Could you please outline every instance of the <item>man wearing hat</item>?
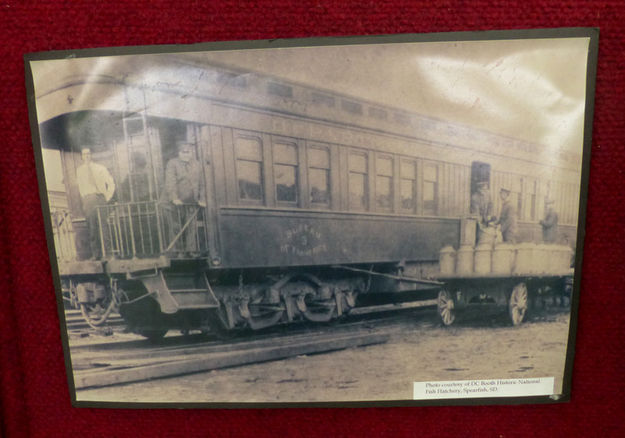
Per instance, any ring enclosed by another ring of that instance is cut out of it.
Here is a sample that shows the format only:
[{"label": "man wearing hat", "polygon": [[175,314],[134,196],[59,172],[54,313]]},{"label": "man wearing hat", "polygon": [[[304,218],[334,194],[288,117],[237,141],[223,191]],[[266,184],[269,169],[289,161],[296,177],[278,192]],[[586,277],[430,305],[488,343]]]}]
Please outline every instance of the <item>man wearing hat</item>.
[{"label": "man wearing hat", "polygon": [[492,219],[493,205],[487,181],[481,181],[477,183],[477,191],[471,196],[470,214],[478,216],[478,223],[482,226],[487,226]]},{"label": "man wearing hat", "polygon": [[471,197],[470,213],[477,218],[477,242],[480,243],[492,235],[494,238],[494,228],[492,228],[492,234],[489,234],[489,227],[495,219],[493,216],[493,205],[487,181],[480,181],[476,183],[477,189]]},{"label": "man wearing hat", "polygon": [[500,191],[500,196],[502,203],[500,215],[496,225],[501,225],[501,231],[504,243],[516,243],[517,233],[517,221],[516,210],[510,199],[510,189],[506,187],[502,187]]},{"label": "man wearing hat", "polygon": [[546,199],[545,204],[545,215],[544,219],[540,221],[542,227],[543,241],[546,243],[557,243],[557,233],[558,215],[555,211],[554,207],[555,201],[552,199]]},{"label": "man wearing hat", "polygon": [[194,144],[187,142],[177,142],[178,156],[170,160],[167,164],[165,174],[165,199],[173,204],[172,216],[170,222],[170,240],[178,239],[174,247],[190,254],[195,253],[199,250],[197,238],[197,218],[200,208],[206,208],[204,184],[202,178],[202,171],[200,163],[194,156]]}]

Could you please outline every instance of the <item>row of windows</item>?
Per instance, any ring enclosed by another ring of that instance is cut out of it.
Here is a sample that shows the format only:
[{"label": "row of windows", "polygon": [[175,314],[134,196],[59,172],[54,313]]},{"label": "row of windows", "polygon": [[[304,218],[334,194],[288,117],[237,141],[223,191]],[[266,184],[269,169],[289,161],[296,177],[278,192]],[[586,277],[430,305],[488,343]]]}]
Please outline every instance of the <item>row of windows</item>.
[{"label": "row of windows", "polygon": [[[407,125],[411,123],[411,119],[408,114],[400,112],[394,112],[390,115],[387,109],[374,106],[364,107],[362,103],[344,98],[340,98],[340,105],[337,105],[337,97],[331,95],[320,91],[310,91],[309,99],[313,104],[320,105],[330,108],[339,108],[348,113],[356,115],[364,115],[366,107],[368,116],[381,120],[392,120],[397,123]],[[239,88],[248,88],[249,84],[245,75],[230,73],[222,73],[217,76],[217,81],[221,84],[227,84]],[[293,98],[294,90],[292,86],[276,82],[271,81],[266,84],[266,92],[270,95],[277,96],[283,98]]]},{"label": "row of windows", "polygon": [[[238,137],[235,145],[237,178],[239,191],[239,199],[245,201],[263,201],[263,167],[262,148],[260,140],[256,138]],[[298,170],[299,164],[297,144],[293,143],[274,142],[272,146],[274,182],[276,198],[278,202],[297,204],[299,191]],[[330,156],[329,149],[322,147],[309,147],[307,151],[308,173],[308,181],[310,189],[310,203],[315,204],[330,206]]]},{"label": "row of windows", "polygon": [[[337,162],[331,160],[331,145],[307,144],[305,148],[300,148],[296,140],[288,140],[270,137],[271,158],[263,154],[263,143],[260,136],[236,135],[235,141],[236,177],[239,200],[245,203],[265,204],[266,184],[273,184],[273,195],[278,205],[308,206],[315,208],[326,208],[347,209],[353,211],[371,211],[431,215],[439,215],[440,164],[383,153],[371,153],[353,148],[345,148],[343,155],[346,159],[343,169],[339,171]],[[499,188],[505,186],[511,189],[511,200],[515,205],[519,220],[538,221],[543,214],[543,206],[538,204],[546,197],[556,199],[563,220],[574,223],[576,219],[575,202],[565,202],[570,196],[559,195],[569,188],[549,185],[540,185],[536,179],[497,172],[493,172],[491,194],[497,212],[501,207],[498,192]],[[461,191],[469,184],[462,181],[470,175],[460,170],[452,170],[455,176],[453,185],[454,189]],[[464,202],[456,206],[443,206],[443,213],[452,215],[463,214]],[[340,181],[333,181],[333,177],[345,180],[343,189],[339,191]],[[263,174],[265,170],[272,172],[272,182]],[[271,160],[271,167],[264,167],[264,159]],[[346,199],[332,199],[333,193]]]},{"label": "row of windows", "polygon": [[517,218],[523,221],[538,221],[543,217],[545,208],[544,201],[550,199],[555,201],[555,208],[559,216],[559,222],[563,224],[575,224],[577,220],[577,196],[578,190],[574,184],[549,181],[540,181],[532,177],[507,174],[500,172],[493,172],[492,181],[492,194],[496,212],[501,209],[501,201],[497,193],[501,187],[508,187],[511,193],[510,200],[515,207]]},{"label": "row of windows", "polygon": [[[347,209],[357,211],[366,211],[371,210],[391,212],[395,210],[395,190],[399,190],[399,204],[397,210],[408,213],[415,213],[417,205],[417,161],[399,157],[399,175],[394,170],[395,157],[387,154],[378,154],[375,159],[373,184],[370,175],[370,155],[363,151],[351,149],[347,153]],[[306,182],[308,201],[313,208],[330,208],[332,201],[332,184],[339,184],[331,179],[331,154],[329,146],[317,145],[310,145],[300,150],[296,142],[283,141],[274,139],[271,143],[273,180],[276,202],[286,204],[301,205],[300,178],[307,178]],[[255,203],[264,203],[264,198],[263,151],[261,139],[253,136],[237,136],[235,140],[236,175],[239,201]],[[438,191],[438,166],[433,163],[424,163],[423,168],[422,195],[422,206],[423,214],[436,214]],[[301,150],[306,156],[304,161],[299,155]],[[305,172],[299,172],[302,165],[306,167]],[[400,178],[396,187],[394,178]],[[376,205],[369,205],[371,198]],[[373,198],[369,196],[373,189]]]}]

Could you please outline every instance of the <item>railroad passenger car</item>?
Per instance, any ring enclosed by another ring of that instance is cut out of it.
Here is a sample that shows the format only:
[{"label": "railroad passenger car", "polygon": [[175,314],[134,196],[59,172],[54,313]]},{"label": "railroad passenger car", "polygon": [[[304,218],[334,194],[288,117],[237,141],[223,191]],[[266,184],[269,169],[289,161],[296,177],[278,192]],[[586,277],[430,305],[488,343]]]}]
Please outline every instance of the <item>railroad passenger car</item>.
[{"label": "railroad passenger car", "polygon": [[[360,296],[374,292],[396,293],[435,286],[439,250],[446,245],[458,246],[462,219],[469,215],[470,198],[478,181],[489,181],[496,213],[499,209],[498,188],[509,186],[518,211],[521,240],[538,241],[545,197],[555,198],[560,218],[559,241],[575,243],[581,156],[467,126],[444,121],[333,91],[207,61],[201,55],[124,56],[96,70],[88,59],[76,59],[74,75],[45,82],[36,91],[41,143],[50,159],[43,160],[47,179],[62,173],[66,196],[61,203],[57,192],[47,200],[63,222],[52,221],[56,240],[72,239],[56,247],[56,260],[67,296],[80,306],[89,323],[98,325],[117,308],[133,331],[155,339],[171,328],[213,330],[249,327],[256,329],[296,320],[327,321],[350,311]],[[89,250],[87,229],[76,182],[81,148],[90,147],[94,160],[107,167],[117,183],[115,198],[97,211],[102,257],[93,261]],[[178,142],[190,142],[201,166],[207,206],[188,205],[184,214],[162,198],[166,163],[175,157]],[[188,238],[195,241],[189,251]]]}]

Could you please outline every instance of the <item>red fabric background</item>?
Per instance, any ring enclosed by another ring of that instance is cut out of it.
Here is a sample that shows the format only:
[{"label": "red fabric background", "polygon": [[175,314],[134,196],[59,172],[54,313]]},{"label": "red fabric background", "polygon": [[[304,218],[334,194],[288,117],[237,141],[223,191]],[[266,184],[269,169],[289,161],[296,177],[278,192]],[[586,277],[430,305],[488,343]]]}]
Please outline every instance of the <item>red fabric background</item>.
[{"label": "red fabric background", "polygon": [[[517,4],[501,0],[448,1],[434,0],[430,2],[371,0],[333,2],[329,0],[205,1],[71,1],[27,1],[1,0],[0,5],[0,202],[0,242],[3,258],[0,267],[0,435],[7,437],[36,436],[279,436],[283,435],[372,436],[544,436],[565,435],[616,436],[624,421],[625,271],[625,253],[623,171],[625,160],[624,110],[624,10],[622,1],[526,0]],[[583,278],[571,403],[515,406],[340,409],[202,410],[132,410],[78,409],[70,407],[56,308],[40,206],[25,96],[23,53],[38,51],[126,45],[185,43],[208,41],[524,28],[567,27],[576,26],[600,27],[600,44]]]}]

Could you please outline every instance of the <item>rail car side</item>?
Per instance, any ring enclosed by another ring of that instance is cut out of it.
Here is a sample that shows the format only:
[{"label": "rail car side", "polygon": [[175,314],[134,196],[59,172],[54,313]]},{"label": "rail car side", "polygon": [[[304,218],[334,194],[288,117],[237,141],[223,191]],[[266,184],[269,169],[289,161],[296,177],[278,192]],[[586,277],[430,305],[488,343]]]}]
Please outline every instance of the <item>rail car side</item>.
[{"label": "rail car side", "polygon": [[[108,94],[126,97],[123,112],[115,98],[94,105],[88,98],[80,101],[85,107],[68,107],[41,122],[42,147],[60,151],[67,196],[67,217],[71,219],[77,257],[58,257],[61,276],[90,323],[98,324],[111,308],[119,308],[131,329],[149,337],[161,337],[169,328],[214,330],[239,327],[259,328],[300,319],[324,322],[350,311],[359,295],[371,292],[396,292],[436,286],[438,252],[442,246],[459,244],[462,217],[467,216],[475,181],[488,181],[494,193],[502,186],[511,187],[520,222],[520,239],[529,241],[539,239],[543,197],[557,198],[561,211],[560,239],[574,243],[579,172],[575,165],[555,165],[540,161],[533,146],[433,121],[338,94],[252,75],[260,89],[222,83],[218,98],[209,91],[193,94],[173,86],[143,87],[123,82],[101,84]],[[89,261],[88,236],[76,181],[80,147],[90,145],[95,160],[109,168],[118,184],[117,199],[97,210],[103,258]],[[188,205],[184,214],[161,197],[166,163],[175,156],[176,142],[191,142],[200,165],[208,206]],[[82,92],[78,80],[68,88],[59,87],[58,95]],[[181,243],[186,233],[196,239],[193,252]],[[477,139],[492,139],[492,144],[476,149]],[[311,100],[307,106],[297,104],[305,93]],[[93,93],[94,81],[82,84]],[[228,72],[208,65],[206,71]],[[171,104],[185,98],[183,106]]]}]

